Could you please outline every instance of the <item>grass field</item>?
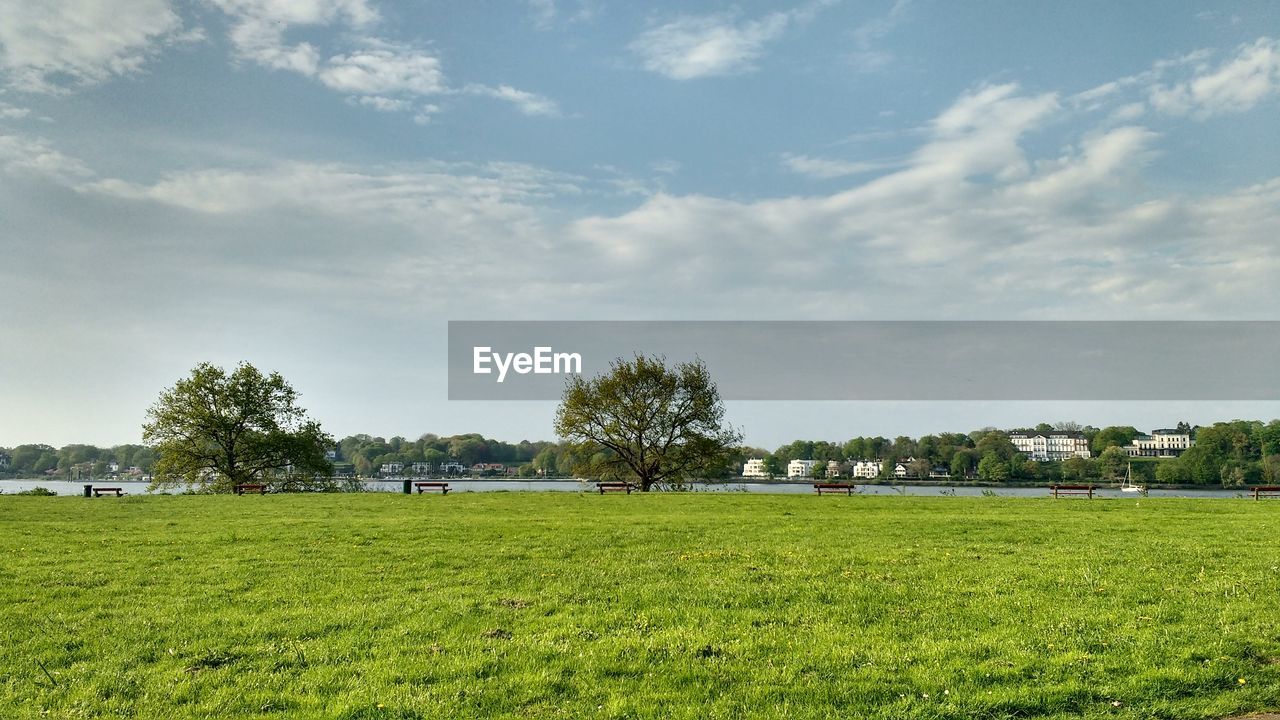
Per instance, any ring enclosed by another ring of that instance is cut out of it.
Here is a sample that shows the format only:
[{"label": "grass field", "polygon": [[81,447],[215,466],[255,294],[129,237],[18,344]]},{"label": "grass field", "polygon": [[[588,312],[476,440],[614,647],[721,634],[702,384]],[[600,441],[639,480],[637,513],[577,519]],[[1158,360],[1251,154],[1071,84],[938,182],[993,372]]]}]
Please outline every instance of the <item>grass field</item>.
[{"label": "grass field", "polygon": [[590,718],[1026,718],[1030,717],[1207,718],[1280,707],[1280,504],[1232,500],[1124,500],[799,496],[723,494],[628,496],[491,493],[413,497],[393,494],[0,499],[0,717],[311,718],[585,717]]}]

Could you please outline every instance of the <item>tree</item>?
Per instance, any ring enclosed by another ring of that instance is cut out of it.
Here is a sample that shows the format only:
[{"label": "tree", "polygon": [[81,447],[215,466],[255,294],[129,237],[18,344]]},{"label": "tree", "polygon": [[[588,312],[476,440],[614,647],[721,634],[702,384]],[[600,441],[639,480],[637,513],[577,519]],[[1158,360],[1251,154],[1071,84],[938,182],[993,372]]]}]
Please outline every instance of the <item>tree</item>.
[{"label": "tree", "polygon": [[555,421],[555,431],[577,449],[598,449],[589,468],[595,473],[635,480],[643,491],[648,491],[657,483],[677,483],[721,468],[743,436],[724,422],[725,407],[703,361],[680,363],[669,369],[663,358],[636,355],[633,361],[615,360],[609,372],[588,380],[576,375],[568,380]]},{"label": "tree", "polygon": [[982,480],[998,482],[1008,480],[1010,476],[1010,469],[1009,462],[1001,457],[994,451],[989,451],[982,458],[978,465],[978,475]]},{"label": "tree", "polygon": [[1112,446],[1106,448],[1101,454],[1097,461],[1097,463],[1105,479],[1115,481],[1119,476],[1128,459],[1128,454],[1118,446]]},{"label": "tree", "polygon": [[158,401],[149,409],[142,439],[156,450],[158,458],[153,468],[155,487],[195,485],[218,491],[230,491],[237,483],[266,482],[282,490],[329,484],[332,469],[325,452],[334,446],[334,440],[297,405],[298,393],[276,372],[265,376],[249,363],[240,363],[232,373],[204,362],[194,368],[190,376],[162,392]]}]

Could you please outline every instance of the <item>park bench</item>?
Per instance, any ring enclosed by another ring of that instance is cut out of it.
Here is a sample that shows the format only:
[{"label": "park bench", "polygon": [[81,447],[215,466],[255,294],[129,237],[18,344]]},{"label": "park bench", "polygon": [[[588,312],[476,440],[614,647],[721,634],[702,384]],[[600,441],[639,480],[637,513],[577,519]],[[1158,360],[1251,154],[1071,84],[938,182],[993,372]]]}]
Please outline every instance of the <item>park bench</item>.
[{"label": "park bench", "polygon": [[119,497],[123,496],[123,492],[122,488],[116,487],[92,487],[93,497],[100,497],[109,493]]},{"label": "park bench", "polygon": [[266,490],[266,485],[262,484],[238,484],[234,486],[234,494],[241,495],[248,493],[265,494]]},{"label": "park bench", "polygon": [[429,490],[434,490],[438,491],[442,494],[447,494],[450,489],[448,482],[421,481],[412,483],[419,495]]},{"label": "park bench", "polygon": [[1280,486],[1257,486],[1252,488],[1253,498],[1256,501],[1266,497],[1280,497]]},{"label": "park bench", "polygon": [[1062,485],[1057,484],[1049,486],[1055,499],[1061,495],[1087,495],[1091,500],[1096,486],[1092,485]]},{"label": "park bench", "polygon": [[597,489],[601,495],[608,491],[624,491],[629,495],[637,486],[628,482],[597,482]]},{"label": "park bench", "polygon": [[813,487],[816,493],[820,495],[824,493],[834,493],[843,492],[851,496],[855,490],[854,484],[850,483],[814,483]]}]

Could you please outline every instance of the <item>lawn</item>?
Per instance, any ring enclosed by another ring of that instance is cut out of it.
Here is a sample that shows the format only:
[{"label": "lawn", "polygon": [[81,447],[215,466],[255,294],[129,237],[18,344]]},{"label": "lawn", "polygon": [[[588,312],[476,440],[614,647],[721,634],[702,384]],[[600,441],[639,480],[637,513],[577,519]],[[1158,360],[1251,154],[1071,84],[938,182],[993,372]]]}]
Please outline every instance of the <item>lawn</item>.
[{"label": "lawn", "polygon": [[1280,504],[1242,500],[1050,499],[802,496],[728,494],[599,496],[549,492],[407,496],[391,494],[78,498],[0,497],[0,718],[325,718],[580,717],[589,718],[1209,718],[1280,707]]}]

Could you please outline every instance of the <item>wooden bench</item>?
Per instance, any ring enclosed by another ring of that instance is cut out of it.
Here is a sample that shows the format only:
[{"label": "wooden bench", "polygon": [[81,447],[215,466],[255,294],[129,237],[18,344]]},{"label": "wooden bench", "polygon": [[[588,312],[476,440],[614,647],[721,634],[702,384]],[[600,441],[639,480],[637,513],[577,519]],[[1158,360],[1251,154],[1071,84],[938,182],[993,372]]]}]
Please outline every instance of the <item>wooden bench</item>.
[{"label": "wooden bench", "polygon": [[116,487],[96,487],[96,486],[92,488],[93,497],[100,497],[106,494],[113,494],[119,498],[124,494],[122,488]]},{"label": "wooden bench", "polygon": [[834,493],[843,492],[851,496],[855,491],[855,486],[851,483],[814,483],[813,487],[816,493],[820,495],[824,493]]},{"label": "wooden bench", "polygon": [[1280,497],[1280,486],[1257,486],[1252,488],[1253,498],[1256,501],[1266,497]]},{"label": "wooden bench", "polygon": [[262,484],[238,484],[234,486],[234,491],[236,495],[242,495],[248,493],[265,494],[266,490],[266,485]]},{"label": "wooden bench", "polygon": [[597,485],[598,492],[603,495],[606,491],[624,491],[629,494],[638,487],[633,484],[628,482],[598,482]]},{"label": "wooden bench", "polygon": [[1090,500],[1093,496],[1096,486],[1092,485],[1051,485],[1052,496],[1056,499],[1061,495],[1087,495]]},{"label": "wooden bench", "polygon": [[450,489],[448,482],[436,482],[421,481],[412,483],[419,495],[429,490],[434,490],[438,491],[442,494],[447,494]]}]

